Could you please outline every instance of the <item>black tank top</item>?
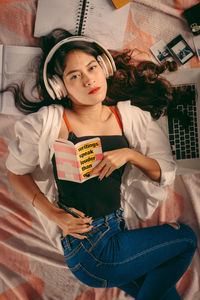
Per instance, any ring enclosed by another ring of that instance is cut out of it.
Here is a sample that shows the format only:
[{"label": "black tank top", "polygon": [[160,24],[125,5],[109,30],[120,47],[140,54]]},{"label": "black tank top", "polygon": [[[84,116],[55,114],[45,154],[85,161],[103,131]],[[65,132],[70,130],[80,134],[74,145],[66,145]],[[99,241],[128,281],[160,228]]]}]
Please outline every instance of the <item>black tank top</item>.
[{"label": "black tank top", "polygon": [[[106,178],[104,177],[101,181],[96,177],[90,179],[82,183],[78,183],[70,181],[58,179],[55,160],[55,156],[54,154],[52,159],[54,174],[58,190],[59,198],[58,204],[61,208],[63,203],[65,206],[73,207],[85,213],[85,215],[93,218],[94,219],[104,216],[114,211],[120,207],[120,191],[121,179],[123,172],[125,166],[123,166],[113,172],[110,176]],[[103,152],[109,151],[122,148],[128,148],[129,146],[127,141],[122,131],[122,135],[104,136],[98,136],[101,140],[102,148]],[[69,135],[68,139],[75,144],[81,141],[96,137],[97,136],[88,136],[78,137],[72,132],[71,127],[65,115],[63,115],[64,118],[69,131]],[[111,108],[110,108],[115,114],[118,122],[120,122],[118,117],[115,111]]]}]

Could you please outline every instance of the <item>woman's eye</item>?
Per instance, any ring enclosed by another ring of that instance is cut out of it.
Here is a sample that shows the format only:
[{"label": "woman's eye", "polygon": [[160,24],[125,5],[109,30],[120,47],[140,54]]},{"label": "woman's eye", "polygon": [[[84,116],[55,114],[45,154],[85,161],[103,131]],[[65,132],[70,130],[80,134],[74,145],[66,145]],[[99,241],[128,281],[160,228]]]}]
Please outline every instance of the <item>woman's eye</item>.
[{"label": "woman's eye", "polygon": [[74,74],[71,78],[72,79],[77,79],[79,75],[78,74]]},{"label": "woman's eye", "polygon": [[90,70],[94,70],[96,67],[96,65],[93,66],[92,67],[91,65]]}]

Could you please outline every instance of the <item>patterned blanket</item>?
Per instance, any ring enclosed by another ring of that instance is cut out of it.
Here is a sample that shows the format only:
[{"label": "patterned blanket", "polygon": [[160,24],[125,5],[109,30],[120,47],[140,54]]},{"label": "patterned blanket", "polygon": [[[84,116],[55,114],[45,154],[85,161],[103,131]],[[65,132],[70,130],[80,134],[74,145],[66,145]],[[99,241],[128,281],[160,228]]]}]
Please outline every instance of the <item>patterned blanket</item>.
[{"label": "patterned blanket", "polygon": [[[80,283],[71,273],[65,265],[62,254],[53,246],[35,211],[31,205],[22,199],[18,192],[14,190],[8,181],[5,161],[8,153],[7,146],[14,136],[13,127],[15,122],[21,116],[0,115],[0,226],[0,261],[1,265],[0,272],[0,300],[31,300],[35,299],[52,300],[127,300],[132,298],[116,288],[104,289],[90,288]],[[135,48],[133,60],[148,59],[156,61],[149,49],[154,43],[162,39],[167,43],[181,33],[193,49],[192,35],[185,20],[182,15],[183,10],[197,4],[199,0],[135,0],[130,3],[130,9],[127,18],[127,26],[124,35],[124,48]],[[140,227],[154,225],[175,220],[179,220],[191,226],[200,237],[200,174],[187,174],[181,176],[177,176],[173,185],[168,187],[168,199],[158,208],[150,219],[136,225]],[[0,0],[0,43],[11,45],[38,46],[38,40],[33,37],[34,24],[37,5],[37,0]],[[197,251],[191,265],[177,285],[178,290],[183,300],[200,300],[200,262],[199,251]],[[183,68],[193,68],[200,67],[200,63],[195,56]]]}]

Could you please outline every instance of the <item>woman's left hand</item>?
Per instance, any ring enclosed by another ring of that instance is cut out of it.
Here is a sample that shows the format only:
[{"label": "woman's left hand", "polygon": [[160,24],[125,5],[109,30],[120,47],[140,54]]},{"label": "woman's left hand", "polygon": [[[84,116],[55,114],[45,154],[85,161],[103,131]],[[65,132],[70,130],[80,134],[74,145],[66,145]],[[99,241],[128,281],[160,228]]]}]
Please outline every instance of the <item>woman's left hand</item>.
[{"label": "woman's left hand", "polygon": [[119,168],[128,162],[128,155],[130,151],[130,149],[128,148],[124,148],[115,150],[112,151],[104,152],[104,157],[102,161],[90,172],[90,175],[92,175],[96,174],[100,172],[99,179],[101,180],[105,177],[107,177],[115,170]]}]

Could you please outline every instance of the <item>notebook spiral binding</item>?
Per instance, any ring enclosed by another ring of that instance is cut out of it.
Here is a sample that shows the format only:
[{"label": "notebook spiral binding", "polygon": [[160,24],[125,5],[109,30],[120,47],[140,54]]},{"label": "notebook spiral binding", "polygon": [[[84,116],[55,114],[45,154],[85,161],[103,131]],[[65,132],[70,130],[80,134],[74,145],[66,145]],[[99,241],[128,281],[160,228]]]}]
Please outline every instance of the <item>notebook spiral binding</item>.
[{"label": "notebook spiral binding", "polygon": [[85,31],[85,30],[87,19],[88,14],[89,10],[89,0],[86,4],[84,15],[82,26],[81,35],[84,35]]},{"label": "notebook spiral binding", "polygon": [[87,19],[89,8],[89,1],[87,0],[80,0],[80,1],[77,13],[76,30],[76,35],[84,35],[84,33],[86,25]]},{"label": "notebook spiral binding", "polygon": [[80,20],[82,9],[82,1],[84,0],[80,0],[80,1],[77,11],[76,27],[75,34],[78,35],[79,27]]}]

